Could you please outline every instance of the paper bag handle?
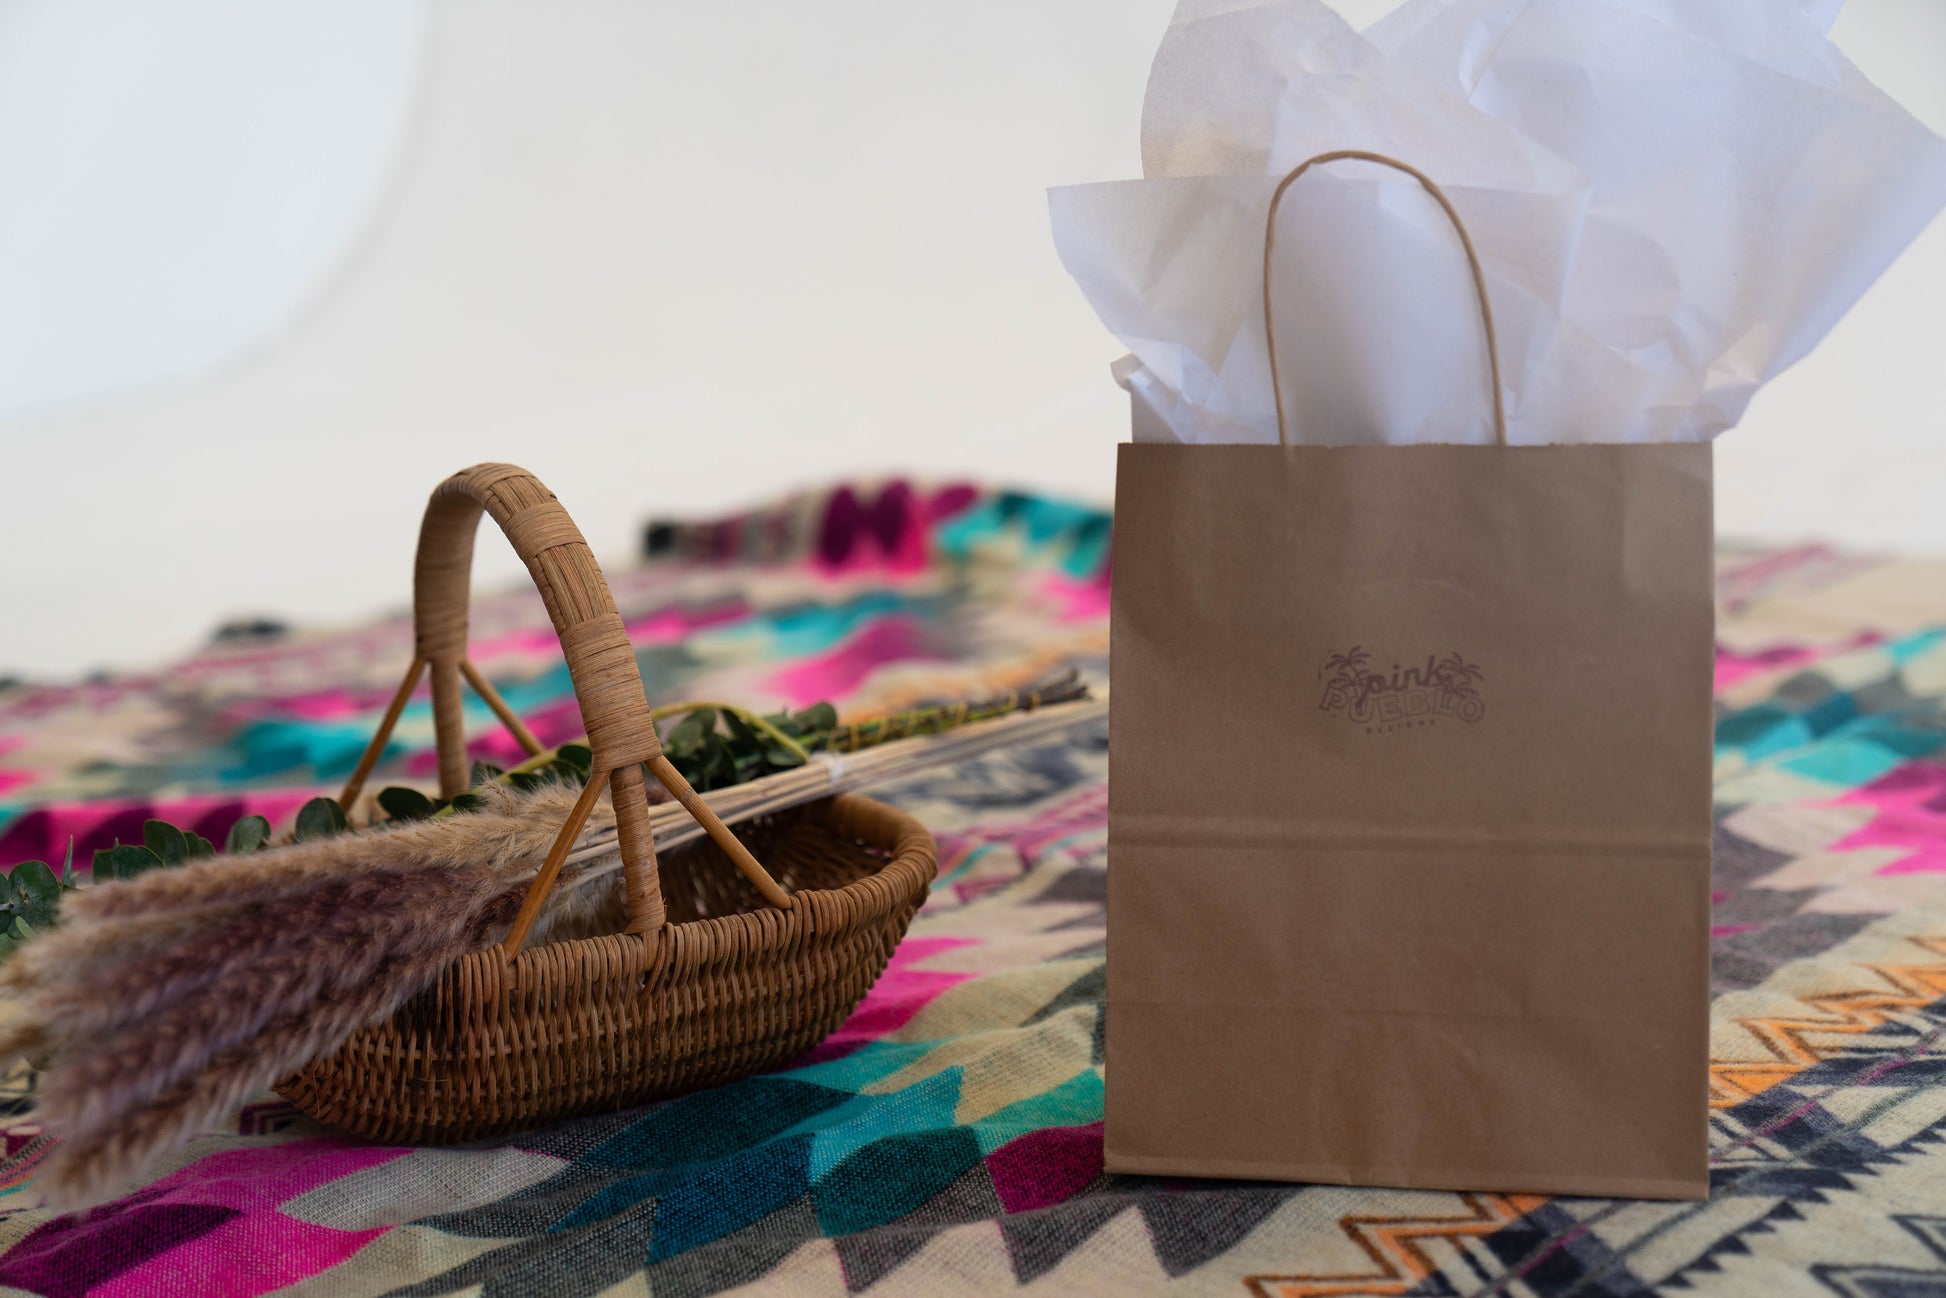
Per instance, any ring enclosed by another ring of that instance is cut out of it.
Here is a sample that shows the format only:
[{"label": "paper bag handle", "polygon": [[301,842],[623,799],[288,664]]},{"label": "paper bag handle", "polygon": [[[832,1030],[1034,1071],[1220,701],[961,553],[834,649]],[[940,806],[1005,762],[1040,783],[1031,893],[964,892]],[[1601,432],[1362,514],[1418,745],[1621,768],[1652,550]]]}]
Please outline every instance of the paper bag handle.
[{"label": "paper bag handle", "polygon": [[1346,150],[1322,153],[1298,165],[1284,176],[1272,195],[1266,227],[1263,264],[1263,313],[1280,445],[1290,446],[1278,362],[1271,287],[1272,262],[1278,207],[1287,189],[1314,165],[1343,160],[1359,160],[1387,166],[1414,178],[1439,204],[1455,229],[1469,264],[1484,327],[1490,375],[1496,442],[1502,446],[1508,445],[1497,337],[1484,273],[1469,234],[1452,203],[1438,185],[1428,176],[1398,159],[1366,151]]}]

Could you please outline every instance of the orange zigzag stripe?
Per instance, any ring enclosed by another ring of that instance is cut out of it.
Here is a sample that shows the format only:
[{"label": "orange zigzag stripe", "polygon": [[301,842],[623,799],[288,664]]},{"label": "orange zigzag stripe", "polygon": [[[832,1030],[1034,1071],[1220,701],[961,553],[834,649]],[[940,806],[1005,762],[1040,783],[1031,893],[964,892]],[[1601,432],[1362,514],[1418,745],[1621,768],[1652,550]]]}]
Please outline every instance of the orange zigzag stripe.
[{"label": "orange zigzag stripe", "polygon": [[1245,1283],[1256,1298],[1329,1298],[1336,1295],[1399,1295],[1431,1274],[1439,1266],[1424,1245],[1428,1241],[1447,1241],[1489,1234],[1548,1201],[1545,1196],[1460,1193],[1456,1197],[1464,1211],[1463,1215],[1391,1217],[1353,1216],[1341,1219],[1339,1224],[1349,1238],[1373,1261],[1374,1270],[1362,1274],[1312,1275],[1262,1275],[1246,1277]]},{"label": "orange zigzag stripe", "polygon": [[[1774,1057],[1770,1060],[1713,1062],[1710,1071],[1711,1107],[1728,1107],[1763,1092],[1829,1057],[1857,1038],[1879,1029],[1898,1014],[1922,1007],[1946,996],[1946,963],[1919,965],[1865,965],[1890,986],[1803,997],[1809,1014],[1745,1019],[1740,1021]],[[1912,938],[1913,943],[1946,957],[1946,938]]]}]

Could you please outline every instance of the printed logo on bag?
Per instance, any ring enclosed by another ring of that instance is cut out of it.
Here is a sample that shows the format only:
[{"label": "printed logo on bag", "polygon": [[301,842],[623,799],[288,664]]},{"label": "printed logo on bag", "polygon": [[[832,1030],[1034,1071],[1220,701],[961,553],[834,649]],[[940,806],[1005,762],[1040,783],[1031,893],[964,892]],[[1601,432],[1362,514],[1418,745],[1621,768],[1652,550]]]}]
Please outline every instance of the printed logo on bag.
[{"label": "printed logo on bag", "polygon": [[1371,669],[1371,653],[1356,645],[1347,651],[1330,655],[1318,673],[1325,686],[1319,709],[1340,714],[1372,733],[1432,726],[1447,717],[1471,724],[1482,718],[1485,708],[1478,689],[1485,672],[1456,651],[1444,655],[1428,654],[1422,666],[1393,664],[1389,674]]}]

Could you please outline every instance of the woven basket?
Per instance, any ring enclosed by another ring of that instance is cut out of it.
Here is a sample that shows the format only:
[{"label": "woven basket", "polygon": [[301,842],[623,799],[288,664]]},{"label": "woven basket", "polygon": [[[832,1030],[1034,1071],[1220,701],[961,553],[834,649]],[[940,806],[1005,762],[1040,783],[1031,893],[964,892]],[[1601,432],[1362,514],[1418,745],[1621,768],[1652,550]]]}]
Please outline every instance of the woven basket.
[{"label": "woven basket", "polygon": [[[846,1018],[885,966],[934,876],[937,849],[913,818],[867,798],[843,794],[745,824],[739,842],[662,755],[629,641],[607,585],[579,531],[550,492],[524,469],[489,463],[458,473],[435,490],[422,527],[415,574],[416,657],[345,793],[354,801],[422,673],[430,672],[443,797],[465,791],[469,770],[462,734],[461,681],[469,681],[531,754],[540,747],[466,658],[468,581],[474,533],[483,510],[499,524],[531,572],[562,642],[593,753],[593,773],[502,943],[460,959],[384,1024],[363,1031],[277,1088],[298,1108],[324,1122],[384,1142],[433,1143],[476,1138],[727,1082],[782,1062],[816,1045]],[[604,786],[613,799],[629,920],[626,933],[523,948],[527,935]],[[657,860],[648,827],[643,764],[702,825],[708,837]]]}]

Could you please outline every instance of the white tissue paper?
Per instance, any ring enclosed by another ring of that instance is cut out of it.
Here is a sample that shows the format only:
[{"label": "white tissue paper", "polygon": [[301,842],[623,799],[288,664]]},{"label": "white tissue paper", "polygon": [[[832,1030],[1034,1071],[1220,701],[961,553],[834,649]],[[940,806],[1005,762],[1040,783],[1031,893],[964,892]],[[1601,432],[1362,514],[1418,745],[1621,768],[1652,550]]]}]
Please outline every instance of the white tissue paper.
[{"label": "white tissue paper", "polygon": [[[1277,431],[1262,321],[1262,236],[1272,190],[1286,171],[1318,153],[1354,148],[1393,156],[1429,174],[1451,198],[1481,255],[1497,325],[1510,443],[1706,440],[1736,424],[1755,390],[1808,352],[1946,203],[1946,145],[1862,77],[1826,36],[1841,0],[1409,0],[1361,35],[1320,0],[1181,0],[1153,64],[1142,119],[1143,180],[1058,188],[1049,195],[1058,252],[1103,321],[1133,352],[1115,371],[1134,396],[1136,440],[1275,443]],[[1308,171],[1282,201],[1272,286],[1286,414],[1294,441],[1325,444],[1492,441],[1484,341],[1468,268],[1445,215],[1410,177],[1354,160]]]}]

